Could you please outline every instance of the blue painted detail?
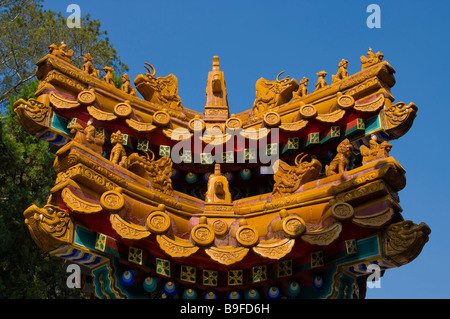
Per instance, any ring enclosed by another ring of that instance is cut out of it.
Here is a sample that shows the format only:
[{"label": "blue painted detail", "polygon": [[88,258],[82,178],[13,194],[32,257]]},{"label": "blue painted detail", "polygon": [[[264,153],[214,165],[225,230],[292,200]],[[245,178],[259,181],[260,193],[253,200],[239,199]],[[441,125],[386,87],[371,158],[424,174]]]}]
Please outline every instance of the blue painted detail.
[{"label": "blue painted detail", "polygon": [[245,298],[248,299],[259,299],[260,297],[260,295],[258,291],[253,289],[248,290],[245,294]]},{"label": "blue painted detail", "polygon": [[183,299],[196,299],[197,297],[197,292],[195,290],[191,289],[186,289],[183,294]]},{"label": "blue painted detail", "polygon": [[134,275],[133,271],[128,270],[124,272],[123,273],[121,277],[121,283],[126,286],[130,286],[134,283],[135,279],[135,275]]},{"label": "blue painted detail", "polygon": [[268,289],[266,294],[268,299],[278,299],[282,296],[280,291],[278,287],[273,286]]},{"label": "blue painted detail", "polygon": [[325,281],[324,280],[323,276],[317,275],[315,275],[313,281],[313,286],[315,290],[320,291],[324,286]]},{"label": "blue painted detail", "polygon": [[298,282],[293,281],[293,282],[290,283],[287,289],[288,295],[292,297],[294,297],[298,296],[301,290],[301,288]]},{"label": "blue painted detail", "polygon": [[146,277],[143,283],[143,287],[145,291],[149,292],[153,292],[156,290],[157,286],[157,281],[155,278],[151,277]]},{"label": "blue painted detail", "polygon": [[51,129],[52,127],[54,131],[60,132],[64,135],[71,136],[70,131],[67,127],[70,121],[54,113],[52,118]]},{"label": "blue painted detail", "polygon": [[241,296],[239,292],[235,291],[232,291],[228,293],[227,298],[228,299],[241,299]]},{"label": "blue painted detail", "polygon": [[169,297],[172,297],[176,295],[178,291],[177,285],[174,282],[170,281],[166,283],[165,284],[163,288],[164,293]]}]

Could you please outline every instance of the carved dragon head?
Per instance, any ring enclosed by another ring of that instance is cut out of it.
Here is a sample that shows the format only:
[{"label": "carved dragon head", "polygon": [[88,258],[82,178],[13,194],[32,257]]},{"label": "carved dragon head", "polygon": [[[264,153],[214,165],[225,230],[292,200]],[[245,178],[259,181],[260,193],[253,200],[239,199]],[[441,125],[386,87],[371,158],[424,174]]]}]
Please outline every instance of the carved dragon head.
[{"label": "carved dragon head", "polygon": [[[311,181],[316,179],[320,173],[322,168],[322,166],[321,162],[314,158],[312,158],[310,162],[307,162],[303,160],[309,155],[307,154],[303,155],[303,152],[296,157],[295,162],[297,166],[297,174],[301,175],[301,184]],[[300,159],[298,158],[302,156]]]},{"label": "carved dragon head", "polygon": [[409,220],[405,220],[391,225],[386,229],[384,239],[384,248],[386,256],[399,265],[403,265],[410,262],[419,255],[423,247],[428,240],[431,232],[430,228],[425,223],[421,223],[418,225]]}]

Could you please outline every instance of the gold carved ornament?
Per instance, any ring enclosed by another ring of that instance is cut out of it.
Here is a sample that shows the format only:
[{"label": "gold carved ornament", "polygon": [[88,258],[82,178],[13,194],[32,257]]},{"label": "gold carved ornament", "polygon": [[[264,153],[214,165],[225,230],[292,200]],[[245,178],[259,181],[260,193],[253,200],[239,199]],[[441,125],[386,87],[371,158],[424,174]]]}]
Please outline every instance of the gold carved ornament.
[{"label": "gold carved ornament", "polygon": [[207,220],[206,217],[202,216],[201,218],[200,216],[199,224],[196,225],[192,228],[191,233],[191,239],[198,245],[203,246],[207,246],[211,245],[214,241],[215,237],[215,233],[213,228],[207,224]]},{"label": "gold carved ornament", "polygon": [[170,229],[171,225],[171,222],[169,217],[165,212],[165,206],[164,204],[160,204],[155,211],[152,212],[147,218],[146,225],[147,229],[156,234],[162,234],[166,232]]},{"label": "gold carved ornament", "polygon": [[89,105],[88,107],[87,105],[87,110],[90,116],[91,116],[95,119],[101,121],[111,121],[117,119],[117,117],[115,114],[108,112],[103,111],[98,109],[94,106]]},{"label": "gold carved ornament", "polygon": [[80,106],[80,104],[78,101],[74,101],[65,99],[53,92],[50,92],[49,97],[49,99],[52,105],[59,109],[72,109],[76,108]]},{"label": "gold carved ornament", "polygon": [[239,221],[240,226],[237,230],[235,236],[237,241],[241,246],[246,247],[250,247],[256,245],[259,241],[259,235],[257,231],[254,227],[247,225],[247,222],[244,220]]},{"label": "gold carved ornament", "polygon": [[389,157],[389,153],[392,148],[392,145],[386,141],[381,142],[383,143],[378,144],[376,135],[372,135],[369,144],[369,148],[363,144],[360,148],[360,152],[363,157],[363,163],[376,159],[382,158]]},{"label": "gold carved ornament", "polygon": [[228,230],[228,226],[224,221],[219,219],[220,220],[216,220],[212,223],[212,227],[216,236],[222,236],[226,234]]},{"label": "gold carved ornament", "polygon": [[111,191],[108,191],[103,193],[100,199],[100,204],[104,209],[108,211],[115,212],[119,211],[124,207],[125,203],[125,201],[123,195],[119,192],[115,190]]},{"label": "gold carved ornament", "polygon": [[394,211],[391,207],[386,209],[381,211],[381,212],[367,216],[356,216],[352,219],[352,223],[356,224],[356,225],[365,227],[374,228],[380,228],[388,224],[392,219],[394,215]]},{"label": "gold carved ornament", "polygon": [[255,85],[256,94],[256,98],[253,105],[252,111],[252,115],[255,120],[259,119],[258,118],[257,114],[262,114],[266,111],[283,104],[288,102],[292,98],[293,92],[298,91],[299,85],[295,79],[291,79],[287,76],[280,80],[279,76],[285,72],[283,71],[278,74],[275,81],[269,81],[263,78],[258,79]]},{"label": "gold carved ornament", "polygon": [[302,240],[312,245],[326,246],[330,244],[336,240],[339,236],[342,230],[342,225],[338,222],[325,229],[320,230],[311,232],[307,232],[301,236]]},{"label": "gold carved ornament", "polygon": [[195,246],[188,241],[177,238],[174,240],[165,235],[157,235],[157,241],[161,249],[165,252],[172,257],[177,258],[188,257],[198,251],[199,247]]},{"label": "gold carved ornament", "polygon": [[298,237],[304,233],[306,229],[306,225],[303,219],[296,215],[291,215],[284,218],[283,217],[282,224],[282,228],[284,232],[292,238]]},{"label": "gold carved ornament", "polygon": [[170,115],[167,111],[163,110],[164,111],[158,111],[154,113],[152,120],[153,120],[153,124],[159,126],[163,127],[167,126],[170,122]]},{"label": "gold carved ornament", "polygon": [[255,252],[261,256],[266,258],[278,260],[284,257],[289,253],[290,253],[295,244],[295,240],[286,238],[280,240],[260,242],[258,245],[252,248],[254,252]]},{"label": "gold carved ornament", "polygon": [[334,204],[331,208],[331,212],[333,217],[338,220],[343,221],[345,221],[353,218],[354,214],[354,210],[352,206],[350,204],[343,202],[339,202]]},{"label": "gold carved ornament", "polygon": [[277,161],[278,169],[274,175],[275,184],[274,185],[272,194],[273,198],[278,198],[295,193],[301,185],[314,180],[319,176],[322,166],[321,162],[313,158],[309,163],[303,160],[309,155],[301,153],[296,157],[295,161],[296,165],[292,166],[279,159]]},{"label": "gold carved ornament", "polygon": [[231,117],[226,121],[225,126],[228,129],[233,130],[238,129],[242,127],[242,121],[238,118],[233,115],[231,115]]},{"label": "gold carved ornament", "polygon": [[240,247],[234,248],[229,246],[223,247],[218,247],[212,246],[205,249],[205,253],[213,260],[219,263],[227,266],[238,262],[242,260],[248,253],[249,249],[244,247]]},{"label": "gold carved ornament", "polygon": [[26,128],[29,133],[33,135],[42,131],[46,129],[49,116],[51,109],[49,105],[40,101],[36,99],[30,99],[27,101],[20,99],[13,104],[14,110],[22,125]]},{"label": "gold carved ornament", "polygon": [[126,102],[119,103],[114,106],[114,110],[113,111],[115,115],[122,118],[126,118],[130,116],[133,111],[133,110],[130,104],[129,105],[129,101],[124,101]]},{"label": "gold carved ornament", "polygon": [[110,217],[111,226],[122,238],[126,239],[135,240],[139,240],[148,237],[150,233],[145,227],[128,222],[123,219],[117,214],[111,214]]},{"label": "gold carved ornament", "polygon": [[340,95],[337,99],[337,103],[340,108],[344,110],[350,109],[354,107],[355,103],[355,102],[354,98],[350,95],[342,94],[344,95]]},{"label": "gold carved ornament", "polygon": [[317,109],[311,104],[305,104],[307,105],[302,105],[299,110],[299,112],[303,119],[310,119],[315,118],[318,114]]},{"label": "gold carved ornament", "polygon": [[72,192],[67,187],[62,190],[61,194],[61,198],[62,198],[64,202],[70,210],[76,213],[88,214],[92,214],[100,212],[103,208],[101,205],[89,202],[86,201],[79,198]]},{"label": "gold carved ornament", "polygon": [[74,226],[69,213],[56,206],[51,205],[47,205],[42,208],[37,207],[36,205],[33,205],[24,211],[25,222],[34,240],[44,251],[48,252],[71,242],[72,238],[72,234]]},{"label": "gold carved ornament", "polygon": [[426,243],[429,239],[429,235],[431,232],[430,228],[424,223],[416,224],[411,221],[407,220],[390,225],[385,231],[383,239],[384,250],[385,256],[399,265],[403,265],[410,262],[418,256]]},{"label": "gold carved ornament", "polygon": [[281,122],[281,118],[279,114],[277,112],[271,111],[264,115],[263,121],[266,127],[274,127],[278,126]]},{"label": "gold carved ornament", "polygon": [[345,139],[338,145],[337,150],[337,154],[331,162],[330,165],[326,165],[325,170],[326,176],[330,176],[338,174],[343,174],[348,169],[349,159],[352,154],[353,150],[353,146],[349,140]]}]

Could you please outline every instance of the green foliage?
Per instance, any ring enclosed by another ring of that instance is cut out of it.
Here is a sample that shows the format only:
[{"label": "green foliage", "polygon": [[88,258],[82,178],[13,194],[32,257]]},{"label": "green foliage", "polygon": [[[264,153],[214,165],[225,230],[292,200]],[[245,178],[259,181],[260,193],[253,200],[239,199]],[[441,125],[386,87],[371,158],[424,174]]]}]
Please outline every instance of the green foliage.
[{"label": "green foliage", "polygon": [[[45,205],[56,177],[52,166],[55,156],[51,153],[49,144],[33,137],[22,128],[13,110],[13,103],[20,98],[27,100],[34,97],[39,82],[34,78],[35,64],[38,60],[48,53],[48,45],[54,43],[58,45],[63,41],[67,44],[67,48],[75,50],[71,63],[81,68],[83,54],[88,52],[92,55],[96,69],[101,69],[106,65],[113,67],[118,74],[127,70],[127,66],[122,63],[106,35],[106,31],[101,31],[99,20],[91,20],[89,15],[82,17],[82,27],[70,29],[61,13],[41,10],[40,0],[0,0],[0,298],[79,298],[85,295],[78,289],[69,289],[66,285],[67,274],[64,270],[63,261],[44,252],[34,243],[24,222],[23,212],[33,204],[41,207]],[[120,76],[115,76],[116,85],[121,85]]]},{"label": "green foliage", "polygon": [[68,275],[64,272],[62,260],[52,257],[43,251],[34,243],[24,222],[23,211],[33,203],[41,207],[45,205],[47,199],[50,194],[49,190],[53,184],[56,177],[52,165],[55,155],[50,152],[48,143],[38,140],[29,134],[23,129],[13,111],[13,102],[20,98],[27,100],[34,97],[34,93],[37,89],[38,81],[33,79],[23,87],[19,95],[11,98],[5,115],[1,118],[0,125],[0,234],[0,298],[48,298],[81,297],[81,291],[67,288],[65,282]]},{"label": "green foliage", "polygon": [[0,0],[0,4],[4,4],[3,10],[0,11],[0,106],[8,101],[10,95],[19,93],[22,86],[28,81],[34,77],[35,63],[47,53],[49,44],[55,44],[59,46],[63,40],[68,49],[74,50],[71,64],[81,68],[83,63],[82,57],[86,53],[90,53],[96,68],[100,70],[107,65],[113,67],[117,73],[121,74],[129,68],[122,63],[115,49],[111,44],[107,35],[107,31],[102,31],[99,20],[91,20],[90,15],[81,16],[81,28],[69,28],[66,23],[66,19],[60,12],[44,11],[41,7],[41,0],[30,1],[26,0]]}]

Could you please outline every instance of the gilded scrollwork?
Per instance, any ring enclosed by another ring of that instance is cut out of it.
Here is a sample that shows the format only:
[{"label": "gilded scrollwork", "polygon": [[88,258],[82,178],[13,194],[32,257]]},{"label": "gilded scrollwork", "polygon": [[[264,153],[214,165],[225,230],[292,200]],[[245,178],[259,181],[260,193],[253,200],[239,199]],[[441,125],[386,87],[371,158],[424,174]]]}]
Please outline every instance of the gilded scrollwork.
[{"label": "gilded scrollwork", "polygon": [[165,235],[157,235],[157,241],[161,249],[165,251],[169,256],[176,258],[188,257],[197,252],[199,247],[194,245],[188,241],[178,238],[172,239]]},{"label": "gilded scrollwork", "polygon": [[342,224],[338,222],[325,229],[318,230],[310,232],[307,232],[300,237],[302,240],[312,245],[326,246],[330,244],[336,240],[339,236],[342,230]]},{"label": "gilded scrollwork", "polygon": [[136,240],[142,239],[148,237],[151,233],[143,226],[137,225],[133,223],[128,222],[122,218],[117,214],[110,214],[110,222],[112,227],[121,237],[125,239]]},{"label": "gilded scrollwork", "polygon": [[356,216],[352,219],[352,223],[363,227],[378,228],[385,226],[385,225],[391,221],[394,215],[394,211],[392,208],[388,208],[380,212],[366,216]]},{"label": "gilded scrollwork", "polygon": [[147,217],[146,224],[147,229],[153,233],[158,234],[163,234],[167,232],[170,228],[171,226],[171,221],[169,217],[165,212],[165,206],[164,204],[160,204],[155,211],[154,211]]},{"label": "gilded scrollwork", "polygon": [[278,260],[290,253],[295,244],[295,240],[286,238],[286,239],[277,240],[273,240],[261,242],[256,246],[251,249],[255,252],[261,256],[266,258]]},{"label": "gilded scrollwork", "polygon": [[360,103],[354,106],[354,109],[361,112],[375,112],[380,110],[384,105],[385,101],[385,98],[381,93],[378,97],[371,101],[366,103]]},{"label": "gilded scrollwork", "polygon": [[56,108],[61,109],[72,109],[76,108],[81,105],[80,104],[78,101],[74,101],[62,98],[62,97],[53,92],[50,92],[49,97],[51,104],[55,106]]},{"label": "gilded scrollwork", "polygon": [[78,213],[86,214],[90,214],[97,213],[103,210],[102,206],[98,204],[89,202],[81,199],[66,187],[61,191],[61,196],[64,202],[71,211]]},{"label": "gilded scrollwork", "polygon": [[236,263],[240,261],[248,254],[249,248],[241,247],[236,248],[228,246],[218,247],[213,246],[205,249],[205,253],[213,260],[219,263],[227,266]]}]

